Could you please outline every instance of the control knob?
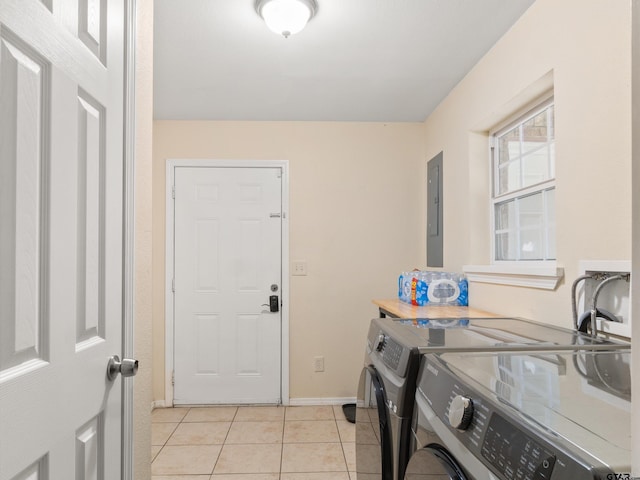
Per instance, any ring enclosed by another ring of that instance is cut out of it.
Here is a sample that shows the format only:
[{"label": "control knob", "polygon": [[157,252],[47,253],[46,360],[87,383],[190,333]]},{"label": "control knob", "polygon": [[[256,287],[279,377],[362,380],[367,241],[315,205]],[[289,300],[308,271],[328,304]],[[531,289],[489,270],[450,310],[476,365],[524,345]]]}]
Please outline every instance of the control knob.
[{"label": "control knob", "polygon": [[448,419],[451,426],[461,431],[466,430],[469,426],[473,417],[474,409],[473,403],[471,399],[462,395],[456,395],[453,399],[450,405],[448,415]]},{"label": "control knob", "polygon": [[385,335],[382,333],[380,333],[377,338],[375,345],[375,350],[379,352],[383,349],[385,341]]}]

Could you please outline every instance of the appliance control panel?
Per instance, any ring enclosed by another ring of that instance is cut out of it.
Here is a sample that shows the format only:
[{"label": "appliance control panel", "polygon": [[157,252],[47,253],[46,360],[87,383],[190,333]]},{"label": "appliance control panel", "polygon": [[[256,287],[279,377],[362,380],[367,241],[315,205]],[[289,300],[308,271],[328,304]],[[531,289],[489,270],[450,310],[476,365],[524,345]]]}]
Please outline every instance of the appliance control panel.
[{"label": "appliance control panel", "polygon": [[389,412],[400,417],[410,417],[415,399],[415,385],[420,359],[420,355],[417,348],[407,345],[373,322],[369,328],[366,362],[378,370],[385,389],[386,402]]},{"label": "appliance control panel", "polygon": [[550,479],[556,459],[555,455],[495,412],[491,417],[481,449],[483,457],[493,466],[504,473],[507,478],[522,479]]},{"label": "appliance control panel", "polygon": [[403,347],[398,343],[394,341],[391,337],[385,336],[384,343],[379,351],[381,352],[384,363],[388,366],[393,370],[397,370],[398,369],[403,352]]},{"label": "appliance control panel", "polygon": [[505,405],[483,396],[467,385],[441,362],[435,353],[423,356],[418,379],[416,396],[422,396],[425,404],[429,405],[440,422],[454,434],[457,439],[501,480],[528,480],[583,479],[606,478],[606,465],[594,466],[591,459],[582,458],[579,453],[554,441],[551,436],[521,419]]},{"label": "appliance control panel", "polygon": [[412,348],[404,346],[382,330],[371,328],[368,337],[368,346],[372,356],[376,356],[378,358],[399,377],[404,378],[407,374],[407,369]]}]

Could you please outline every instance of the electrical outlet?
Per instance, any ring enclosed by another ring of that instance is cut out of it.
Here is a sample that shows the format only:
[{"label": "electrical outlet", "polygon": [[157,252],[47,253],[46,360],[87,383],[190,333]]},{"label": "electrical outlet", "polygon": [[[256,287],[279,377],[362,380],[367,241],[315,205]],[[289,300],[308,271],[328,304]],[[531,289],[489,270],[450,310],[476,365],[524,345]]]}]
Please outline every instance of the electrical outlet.
[{"label": "electrical outlet", "polygon": [[295,261],[297,262],[293,262],[293,264],[292,275],[297,276],[306,276],[307,274],[307,262],[303,261]]},{"label": "electrical outlet", "polygon": [[314,358],[314,371],[317,372],[324,372],[324,357],[322,356],[317,356],[315,357]]}]

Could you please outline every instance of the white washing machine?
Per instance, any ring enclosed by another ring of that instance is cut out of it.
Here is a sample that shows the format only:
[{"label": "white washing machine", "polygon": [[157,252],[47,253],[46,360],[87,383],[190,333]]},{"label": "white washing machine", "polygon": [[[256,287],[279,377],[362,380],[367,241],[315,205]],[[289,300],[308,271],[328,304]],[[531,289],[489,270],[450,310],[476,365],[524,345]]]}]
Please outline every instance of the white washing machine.
[{"label": "white washing machine", "polygon": [[404,480],[604,480],[631,479],[631,443],[630,350],[584,350],[566,351],[448,353],[423,355],[416,389],[416,406],[412,422],[412,454],[405,473]]},{"label": "white washing machine", "polygon": [[401,320],[386,318],[379,318],[371,321],[367,339],[364,366],[360,378],[356,408],[356,468],[358,480],[402,480],[411,453],[410,440],[418,371],[422,354],[437,352],[510,351],[534,349],[550,350],[584,348],[595,349],[628,348],[628,343],[614,342],[599,337],[595,338],[566,329],[521,319],[509,318],[469,319],[429,319]]}]

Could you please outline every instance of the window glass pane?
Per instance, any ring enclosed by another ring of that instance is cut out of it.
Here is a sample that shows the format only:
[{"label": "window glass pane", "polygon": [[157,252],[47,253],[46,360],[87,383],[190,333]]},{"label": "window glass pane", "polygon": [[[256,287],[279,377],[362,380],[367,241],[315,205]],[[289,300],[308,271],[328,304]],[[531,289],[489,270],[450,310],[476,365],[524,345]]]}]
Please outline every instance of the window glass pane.
[{"label": "window glass pane", "polygon": [[513,201],[504,202],[500,204],[496,205],[495,214],[495,225],[496,231],[508,230],[512,230],[517,228],[516,221],[516,216],[515,201],[511,200]]},{"label": "window glass pane", "polygon": [[519,253],[520,259],[527,260],[538,260],[544,258],[544,241],[546,234],[544,226],[544,221],[545,215],[543,197],[543,193],[538,193],[518,199],[520,238]]},{"label": "window glass pane", "polygon": [[494,189],[497,195],[501,195],[534,185],[555,178],[555,158],[553,105],[550,105],[540,112],[506,132],[495,137],[497,142],[495,163],[496,175]]},{"label": "window glass pane", "polygon": [[529,152],[547,144],[549,140],[548,117],[546,108],[543,112],[541,112],[527,121],[522,126],[522,141],[523,155]]},{"label": "window glass pane", "polygon": [[519,161],[502,165],[499,168],[499,182],[497,192],[498,195],[512,191],[520,188],[521,170],[521,165]]},{"label": "window glass pane", "polygon": [[555,189],[545,191],[545,199],[547,214],[547,259],[556,259],[556,227],[555,204]]},{"label": "window glass pane", "polygon": [[547,145],[530,153],[523,158],[523,187],[525,187],[539,183],[547,180],[550,178],[549,171],[549,149]]},{"label": "window glass pane", "polygon": [[503,260],[515,260],[517,252],[517,212],[515,199],[496,205],[495,211],[495,228],[496,234],[495,239],[496,259]]},{"label": "window glass pane", "polygon": [[[519,261],[524,260],[546,260],[555,259],[556,254],[555,239],[556,232],[555,219],[555,191],[553,186],[556,167],[554,112],[554,106],[548,104],[531,117],[523,117],[509,130],[494,137],[493,163],[494,167],[493,187],[494,195],[494,232],[495,260]],[[509,201],[503,198],[508,195]]]},{"label": "window glass pane", "polygon": [[495,260],[511,261],[524,260],[540,260],[555,259],[555,188],[496,204],[494,212],[495,226]]},{"label": "window glass pane", "polygon": [[520,260],[544,260],[544,243],[545,231],[538,229],[526,229],[521,231],[520,236]]},{"label": "window glass pane", "polygon": [[520,156],[520,129],[519,126],[511,130],[500,136],[498,145],[499,151],[499,164],[501,165],[512,160],[517,160]]},{"label": "window glass pane", "polygon": [[517,246],[515,240],[515,235],[510,234],[506,233],[497,233],[495,240],[495,255],[497,260],[510,261],[517,260],[516,256],[517,250]]},{"label": "window glass pane", "polygon": [[544,209],[542,193],[530,195],[519,199],[520,228],[541,228],[544,224]]}]

